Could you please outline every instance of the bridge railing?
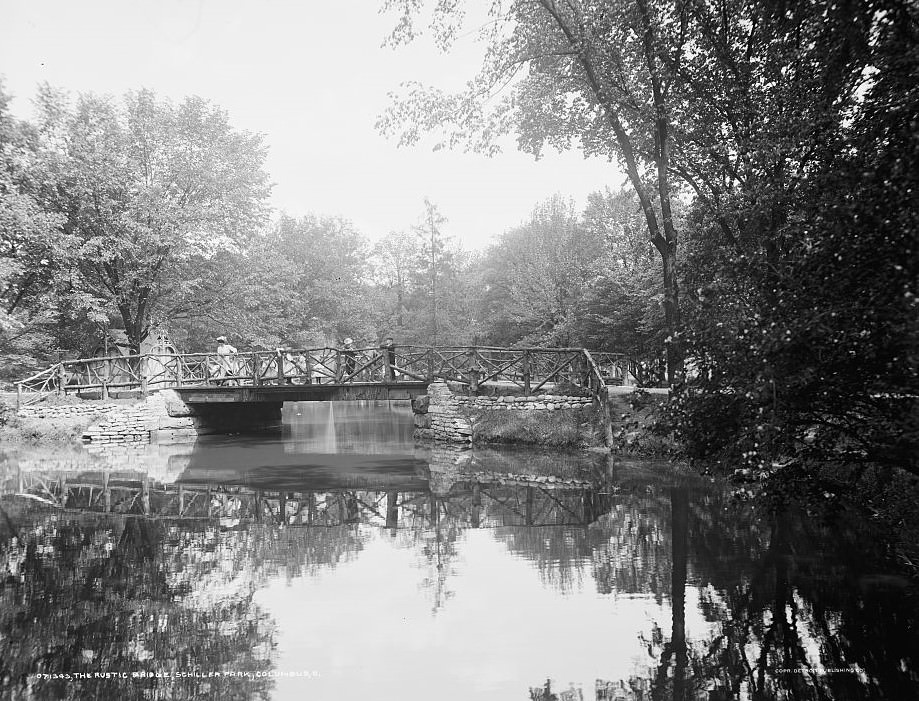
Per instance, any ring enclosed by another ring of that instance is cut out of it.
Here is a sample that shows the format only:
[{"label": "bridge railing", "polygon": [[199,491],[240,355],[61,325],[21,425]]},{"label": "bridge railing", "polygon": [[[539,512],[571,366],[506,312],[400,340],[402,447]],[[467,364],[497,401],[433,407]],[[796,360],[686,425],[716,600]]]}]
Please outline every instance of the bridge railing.
[{"label": "bridge railing", "polygon": [[548,383],[584,386],[586,377],[589,372],[589,364],[582,349],[568,348],[518,348],[514,349],[478,346],[432,347],[408,347],[397,350],[395,372],[425,379],[445,379],[479,386],[488,383],[515,385],[527,393],[536,392]]},{"label": "bridge railing", "polygon": [[50,394],[56,393],[60,385],[61,369],[61,363],[56,364],[17,383],[17,402],[19,406],[30,404],[39,401]]},{"label": "bridge railing", "polygon": [[629,376],[628,360],[623,354],[609,353],[594,354],[582,348],[507,348],[476,346],[437,347],[410,347],[397,351],[395,371],[413,378],[445,379],[467,383],[475,388],[487,383],[513,385],[520,388],[526,394],[535,393],[547,386],[578,388],[597,394],[601,386],[608,384],[624,384]]},{"label": "bridge railing", "polygon": [[625,383],[632,372],[629,360],[621,354],[590,352],[582,348],[506,348],[482,346],[455,346],[433,347],[408,345],[389,350],[378,348],[345,349],[328,347],[245,352],[229,355],[202,353],[119,356],[81,359],[61,362],[18,383],[17,392],[21,405],[36,401],[49,394],[100,390],[104,398],[111,391],[138,390],[144,392],[169,387],[214,386],[250,386],[300,384],[340,384],[430,381],[440,379],[468,384],[473,390],[487,384],[519,387],[525,394],[535,393],[547,387],[585,390],[595,395],[603,385]]}]

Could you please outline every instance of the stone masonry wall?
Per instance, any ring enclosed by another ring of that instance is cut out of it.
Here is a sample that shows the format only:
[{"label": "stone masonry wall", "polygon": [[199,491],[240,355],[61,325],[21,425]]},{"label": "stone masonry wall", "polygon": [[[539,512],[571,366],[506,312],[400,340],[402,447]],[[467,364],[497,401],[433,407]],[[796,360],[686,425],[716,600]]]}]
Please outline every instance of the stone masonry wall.
[{"label": "stone masonry wall", "polygon": [[128,406],[119,406],[115,411],[110,411],[101,419],[86,430],[82,437],[85,442],[92,444],[112,444],[145,443],[149,442],[152,413],[150,408],[146,402]]},{"label": "stone masonry wall", "polygon": [[23,407],[18,410],[17,415],[24,418],[63,419],[96,416],[101,417],[87,428],[82,437],[84,442],[94,445],[133,444],[149,444],[151,430],[156,430],[166,415],[166,398],[163,393],[154,393],[142,401],[132,405],[99,403],[91,401],[69,405],[38,405]]},{"label": "stone masonry wall", "polygon": [[18,410],[17,415],[24,418],[55,419],[69,419],[102,415],[100,419],[87,428],[82,437],[84,441],[96,444],[112,444],[145,443],[149,442],[149,426],[150,412],[145,404],[128,405],[87,402],[82,404],[45,406],[39,405],[23,407]]},{"label": "stone masonry wall", "polygon": [[577,409],[589,407],[593,399],[586,397],[559,395],[507,396],[492,397],[455,395],[446,382],[438,381],[430,384],[427,397],[418,397],[412,404],[415,417],[415,437],[445,442],[463,443],[472,441],[473,433],[472,423],[468,415],[470,410],[498,411],[550,411],[562,409]]},{"label": "stone masonry wall", "polygon": [[123,408],[123,405],[115,404],[94,404],[88,403],[76,405],[51,405],[47,406],[37,405],[22,407],[17,411],[17,415],[24,418],[40,418],[44,419],[75,418],[97,414],[109,413]]},{"label": "stone masonry wall", "polygon": [[160,390],[156,395],[157,399],[154,409],[154,416],[151,425],[151,440],[158,443],[180,442],[194,440],[199,434],[196,418],[192,415],[193,411],[180,397],[175,390]]},{"label": "stone masonry wall", "polygon": [[[445,382],[439,381],[430,383],[426,402],[413,401],[413,410],[416,414],[416,422],[415,437],[424,438],[447,442],[470,442],[472,434],[471,422],[461,410],[456,397]],[[418,415],[425,415],[424,419],[418,421]]]}]

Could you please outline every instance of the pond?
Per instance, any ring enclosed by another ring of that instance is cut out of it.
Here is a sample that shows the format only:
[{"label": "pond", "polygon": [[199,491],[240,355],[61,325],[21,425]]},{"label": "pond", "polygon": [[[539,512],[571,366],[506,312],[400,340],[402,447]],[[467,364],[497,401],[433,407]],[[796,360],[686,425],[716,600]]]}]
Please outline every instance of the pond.
[{"label": "pond", "polygon": [[411,409],[400,402],[289,403],[277,435],[218,437],[193,443],[91,451],[74,449],[7,451],[2,459],[0,677],[4,697],[29,698],[500,699],[548,701],[652,699],[919,699],[919,632],[915,588],[884,561],[884,545],[869,523],[844,510],[828,517],[793,508],[771,517],[732,497],[729,485],[660,463],[614,460],[604,455],[415,445]]}]

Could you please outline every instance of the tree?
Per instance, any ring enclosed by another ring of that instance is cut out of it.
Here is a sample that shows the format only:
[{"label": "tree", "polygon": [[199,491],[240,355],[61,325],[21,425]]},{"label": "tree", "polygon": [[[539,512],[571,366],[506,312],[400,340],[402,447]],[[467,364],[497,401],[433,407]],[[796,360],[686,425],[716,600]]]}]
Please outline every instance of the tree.
[{"label": "tree", "polygon": [[634,193],[623,190],[614,192],[608,190],[592,193],[582,216],[583,226],[602,243],[605,252],[602,270],[592,285],[586,289],[581,302],[582,308],[576,327],[579,342],[590,348],[626,353],[635,361],[654,368],[662,365],[661,352],[667,332],[663,311],[663,294],[661,277],[655,266],[654,253],[644,233],[645,227],[641,210]]},{"label": "tree", "polygon": [[0,82],[0,350],[4,355],[7,369],[14,372],[23,370],[29,363],[29,358],[37,349],[61,346],[59,337],[55,343],[54,337],[60,316],[59,302],[64,294],[73,241],[61,232],[62,217],[43,210],[34,195],[37,184],[35,130],[28,123],[13,118],[9,111],[10,98]]},{"label": "tree", "polygon": [[441,230],[442,225],[447,221],[434,204],[425,198],[425,210],[422,223],[416,227],[416,232],[421,241],[421,254],[424,258],[427,266],[430,283],[430,345],[437,346],[438,340],[437,312],[438,306],[437,288],[438,268],[438,262],[443,260],[445,253],[444,239]]},{"label": "tree", "polygon": [[[391,281],[394,275],[401,278],[397,288],[397,308],[395,317],[400,329],[398,343],[413,343],[427,345],[467,344],[473,340],[475,333],[474,315],[479,291],[474,267],[470,263],[469,257],[443,229],[447,221],[435,204],[426,199],[423,212],[411,233],[392,237],[382,245],[383,262]],[[385,328],[384,333],[391,333],[391,318],[382,320]]]},{"label": "tree", "polygon": [[[382,321],[384,327],[397,329],[400,334],[406,325],[407,299],[411,290],[410,279],[416,263],[420,256],[417,236],[403,231],[389,233],[375,245],[373,253],[376,269],[377,284],[385,293],[385,311]],[[390,294],[395,298],[388,298]]]},{"label": "tree", "polygon": [[[81,93],[72,105],[68,97],[45,86],[38,95],[42,183],[37,196],[44,210],[65,217],[63,232],[75,242],[74,286],[83,293],[96,295],[119,314],[132,347],[137,350],[153,318],[189,313],[211,301],[212,295],[202,293],[215,278],[212,264],[218,264],[222,254],[239,252],[258,232],[263,223],[270,186],[263,168],[265,152],[261,136],[233,130],[225,112],[199,97],[189,97],[177,105],[146,90],[126,94],[120,104],[111,98]],[[216,296],[227,290],[212,290]]]},{"label": "tree", "polygon": [[744,468],[744,474],[771,484],[795,481],[802,471],[817,478],[829,471],[853,477],[869,466],[901,467],[916,473],[919,435],[914,397],[919,396],[919,338],[916,321],[917,248],[919,241],[916,174],[919,152],[914,119],[919,101],[913,76],[919,68],[915,9],[900,3],[855,3],[849,6],[801,5],[780,14],[761,9],[756,44],[769,59],[760,80],[765,109],[754,113],[755,149],[745,156],[741,182],[722,201],[721,210],[697,206],[690,229],[687,287],[691,292],[688,344],[697,372],[673,406],[672,423],[693,458],[722,461]]},{"label": "tree", "polygon": [[602,240],[583,226],[572,203],[557,195],[535,207],[528,222],[503,234],[483,259],[486,292],[484,298],[486,316],[493,343],[515,343],[521,340],[538,345],[569,345],[576,342],[572,337],[582,310],[585,293],[595,282],[606,264],[606,251]]},{"label": "tree", "polygon": [[[413,84],[407,98],[396,102],[377,124],[384,133],[401,133],[401,143],[416,143],[422,131],[448,130],[449,145],[463,143],[488,152],[496,150],[496,137],[515,129],[520,147],[537,155],[547,145],[565,149],[578,142],[586,154],[616,157],[623,164],[640,203],[650,240],[661,256],[667,338],[668,378],[673,383],[682,365],[679,343],[680,311],[677,272],[677,231],[673,216],[673,138],[671,116],[674,110],[670,70],[660,51],[663,45],[679,54],[687,50],[681,4],[641,0],[600,3],[515,0],[509,3],[494,2],[491,20],[480,33],[488,46],[482,68],[463,93],[451,96]],[[456,36],[462,13],[454,4],[438,3],[433,23],[439,43],[448,47]],[[395,44],[412,40],[414,33],[413,17],[420,3],[413,0],[394,0],[386,5],[402,7],[402,20],[390,39]]]},{"label": "tree", "polygon": [[249,254],[251,273],[247,283],[252,292],[242,301],[241,308],[246,340],[250,343],[267,347],[289,344],[304,346],[339,343],[346,335],[367,340],[373,336],[371,302],[368,294],[370,273],[368,245],[362,235],[346,219],[311,215],[298,218],[283,215],[257,243]]}]

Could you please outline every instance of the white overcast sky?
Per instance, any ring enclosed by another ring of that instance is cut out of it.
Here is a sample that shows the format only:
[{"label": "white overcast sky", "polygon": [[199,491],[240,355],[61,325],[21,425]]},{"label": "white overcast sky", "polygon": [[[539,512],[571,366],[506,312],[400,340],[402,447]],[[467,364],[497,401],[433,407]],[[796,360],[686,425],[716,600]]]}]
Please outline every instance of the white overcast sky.
[{"label": "white overcast sky", "polygon": [[0,0],[0,75],[15,98],[12,108],[16,116],[29,117],[37,84],[44,81],[65,90],[117,94],[144,87],[176,100],[195,93],[227,109],[235,127],[265,134],[270,151],[266,165],[274,185],[272,205],[292,215],[311,213],[349,218],[364,235],[374,239],[392,230],[408,229],[420,220],[425,196],[435,203],[448,221],[445,230],[469,248],[480,248],[497,234],[524,221],[535,204],[558,192],[583,206],[590,191],[618,187],[624,179],[616,165],[597,159],[585,159],[580,152],[547,153],[540,161],[511,149],[494,158],[456,151],[432,151],[429,145],[401,149],[378,133],[373,125],[388,103],[387,94],[405,81],[417,80],[447,89],[461,85],[477,69],[478,47],[471,36],[460,41],[454,52],[445,56],[424,41],[396,50],[380,47],[397,18],[380,14],[377,0],[261,0]]}]

